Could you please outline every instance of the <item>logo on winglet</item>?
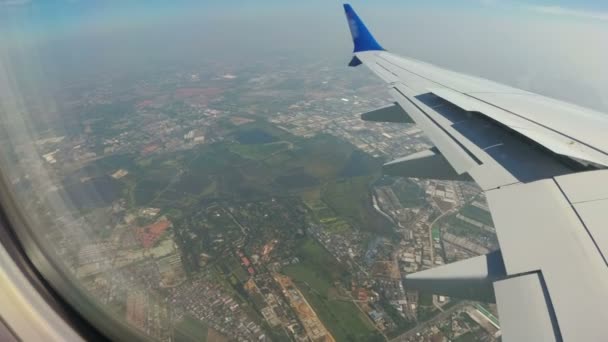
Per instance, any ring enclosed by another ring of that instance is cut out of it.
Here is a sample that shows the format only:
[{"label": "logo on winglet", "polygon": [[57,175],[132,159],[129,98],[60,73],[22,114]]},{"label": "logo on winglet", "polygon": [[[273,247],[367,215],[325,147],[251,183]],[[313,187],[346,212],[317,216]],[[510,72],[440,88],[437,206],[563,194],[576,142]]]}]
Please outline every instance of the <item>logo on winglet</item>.
[{"label": "logo on winglet", "polygon": [[358,26],[355,20],[349,17],[348,22],[351,32],[352,35],[354,39],[357,39],[359,35]]}]

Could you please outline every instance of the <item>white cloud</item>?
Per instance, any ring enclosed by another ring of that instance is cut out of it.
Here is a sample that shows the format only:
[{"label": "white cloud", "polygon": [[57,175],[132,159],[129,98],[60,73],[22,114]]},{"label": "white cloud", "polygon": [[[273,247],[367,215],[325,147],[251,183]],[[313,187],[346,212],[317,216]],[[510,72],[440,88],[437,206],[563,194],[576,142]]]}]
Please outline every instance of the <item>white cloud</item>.
[{"label": "white cloud", "polygon": [[575,17],[579,18],[601,20],[608,21],[608,12],[598,12],[582,10],[573,9],[559,6],[540,6],[526,5],[525,8],[532,11],[539,13],[555,15]]}]

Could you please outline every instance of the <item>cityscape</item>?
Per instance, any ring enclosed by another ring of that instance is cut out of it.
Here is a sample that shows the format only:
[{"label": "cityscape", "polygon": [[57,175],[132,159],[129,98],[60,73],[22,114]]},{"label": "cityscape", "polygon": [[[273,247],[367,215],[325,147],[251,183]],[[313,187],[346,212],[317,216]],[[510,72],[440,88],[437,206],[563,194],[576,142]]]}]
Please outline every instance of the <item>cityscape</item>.
[{"label": "cityscape", "polygon": [[67,107],[60,121],[44,124],[59,125],[63,135],[41,135],[38,141],[24,141],[16,150],[16,157],[31,165],[29,172],[11,180],[23,193],[26,210],[35,210],[44,204],[26,195],[40,190],[48,201],[59,199],[65,206],[59,218],[36,217],[52,252],[79,281],[89,297],[145,335],[163,341],[499,341],[501,333],[495,305],[447,297],[408,288],[403,278],[408,274],[484,254],[499,248],[484,194],[474,183],[391,177],[381,174],[382,163],[431,147],[427,137],[414,125],[363,122],[358,114],[392,103],[386,89],[366,71],[327,62],[293,63],[280,58],[248,66],[229,63],[164,69],[144,75],[110,73],[86,84],[75,82],[59,91]]}]

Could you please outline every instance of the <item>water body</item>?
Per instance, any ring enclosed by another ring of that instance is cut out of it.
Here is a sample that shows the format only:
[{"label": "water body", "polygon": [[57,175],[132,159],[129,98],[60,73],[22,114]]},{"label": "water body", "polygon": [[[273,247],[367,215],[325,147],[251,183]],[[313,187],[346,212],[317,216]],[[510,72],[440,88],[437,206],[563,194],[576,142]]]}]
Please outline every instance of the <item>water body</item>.
[{"label": "water body", "polygon": [[268,133],[263,130],[259,129],[254,129],[245,131],[238,133],[236,138],[239,143],[248,145],[255,144],[262,144],[271,143],[277,141],[277,139]]},{"label": "water body", "polygon": [[79,209],[99,207],[108,205],[118,198],[120,194],[121,186],[114,180],[107,176],[103,176],[83,182],[75,182],[68,184],[64,184],[64,189],[74,205]]},{"label": "water body", "polygon": [[352,177],[363,176],[371,174],[380,168],[380,162],[372,157],[366,153],[358,150],[354,150],[349,159],[341,171],[340,174],[341,177]]}]

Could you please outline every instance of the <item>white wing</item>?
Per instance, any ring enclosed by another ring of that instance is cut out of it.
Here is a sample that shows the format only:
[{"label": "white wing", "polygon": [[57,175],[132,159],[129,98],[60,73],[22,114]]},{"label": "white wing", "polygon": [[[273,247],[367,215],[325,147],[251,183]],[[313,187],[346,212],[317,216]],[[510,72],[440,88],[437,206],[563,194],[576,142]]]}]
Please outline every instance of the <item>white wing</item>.
[{"label": "white wing", "polygon": [[397,122],[414,121],[430,138],[437,148],[398,159],[385,165],[386,173],[423,178],[462,179],[471,177],[485,191],[497,232],[500,250],[491,254],[406,276],[407,286],[430,289],[443,294],[468,296],[479,294],[487,287],[494,287],[504,341],[605,341],[608,336],[608,267],[608,144],[608,115],[486,80],[446,70],[426,63],[399,57],[385,51],[374,39],[350,6],[344,5],[356,48],[350,66],[364,64],[387,83],[396,105],[362,115],[365,120]]}]

